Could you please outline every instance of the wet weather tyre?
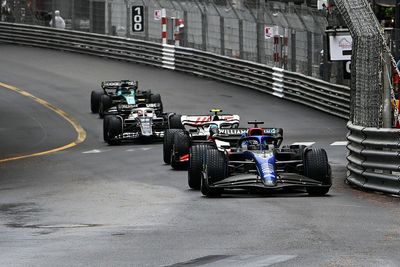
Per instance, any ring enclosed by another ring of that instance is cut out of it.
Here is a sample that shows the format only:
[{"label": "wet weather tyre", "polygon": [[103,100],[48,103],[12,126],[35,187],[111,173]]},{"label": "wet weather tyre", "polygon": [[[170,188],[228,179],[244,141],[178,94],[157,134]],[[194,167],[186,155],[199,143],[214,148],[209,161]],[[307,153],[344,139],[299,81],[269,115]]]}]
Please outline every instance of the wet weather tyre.
[{"label": "wet weather tyre", "polygon": [[189,155],[188,177],[188,184],[190,188],[198,190],[201,186],[201,176],[203,169],[203,165],[208,146],[203,144],[199,144],[201,145],[195,145],[191,147]]},{"label": "wet weather tyre", "polygon": [[176,114],[169,116],[169,125],[170,129],[184,129],[184,127],[181,121],[181,115]]},{"label": "wet weather tyre", "polygon": [[106,142],[108,142],[108,127],[110,116],[105,116],[103,122],[103,140]]},{"label": "wet weather tyre", "polygon": [[171,164],[172,168],[177,169],[179,169],[187,167],[187,161],[185,161],[181,162],[180,159],[182,156],[189,155],[189,152],[191,144],[191,139],[188,133],[182,130],[181,130],[174,132],[174,140],[171,158]]},{"label": "wet weather tyre", "polygon": [[326,152],[324,149],[318,148],[312,148],[305,151],[304,160],[304,175],[310,178],[321,182],[323,186],[307,187],[306,190],[309,195],[321,196],[327,194],[329,190],[332,183],[330,169]]},{"label": "wet weather tyre", "polygon": [[102,118],[104,117],[104,112],[111,107],[112,107],[112,100],[110,96],[106,95],[102,95],[100,99],[99,108],[99,117]]},{"label": "wet weather tyre", "polygon": [[180,131],[179,129],[167,129],[164,134],[163,141],[163,159],[166,164],[170,164],[171,162],[171,152],[173,147],[174,135],[175,132]]},{"label": "wet weather tyre", "polygon": [[209,187],[214,183],[222,180],[227,177],[227,161],[225,155],[221,152],[216,149],[212,148],[207,150],[206,157],[206,169],[207,179],[202,173],[201,186],[201,193],[206,196],[213,197],[220,196],[223,190],[219,188]]},{"label": "wet weather tyre", "polygon": [[104,93],[102,91],[96,90],[91,92],[91,112],[94,113],[98,113],[99,109],[99,106],[101,97]]},{"label": "wet weather tyre", "polygon": [[117,136],[121,134],[122,132],[122,123],[121,119],[115,116],[106,116],[107,122],[106,126],[107,126],[106,130],[106,135],[107,143],[110,145],[116,145],[120,144],[120,140],[114,138]]}]

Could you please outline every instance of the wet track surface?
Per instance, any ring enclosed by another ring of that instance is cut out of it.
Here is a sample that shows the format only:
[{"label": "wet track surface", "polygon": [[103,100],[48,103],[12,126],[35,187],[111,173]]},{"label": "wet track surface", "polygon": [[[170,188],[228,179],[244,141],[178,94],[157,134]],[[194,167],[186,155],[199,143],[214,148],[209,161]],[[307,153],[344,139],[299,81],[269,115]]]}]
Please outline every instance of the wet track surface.
[{"label": "wet track surface", "polygon": [[[332,146],[334,142],[345,141],[346,121],[303,106],[239,87],[165,70],[82,55],[24,47],[0,45],[0,82],[11,84],[47,101],[73,116],[87,132],[87,140],[73,148],[48,155],[0,163],[0,266],[289,266],[400,266],[400,216],[399,199],[355,190],[344,183],[346,150],[344,146]],[[148,88],[161,94],[165,110],[180,113],[203,113],[214,107],[222,108],[225,112],[240,114],[243,123],[254,119],[266,121],[266,125],[284,128],[284,143],[311,142],[326,149],[333,169],[334,185],[327,197],[312,197],[296,192],[264,195],[240,194],[229,194],[217,199],[203,198],[199,192],[188,189],[186,172],[175,171],[162,163],[162,144],[129,144],[112,147],[102,142],[102,121],[95,115],[90,113],[89,102],[90,91],[99,87],[100,81],[109,79],[138,79],[140,88]],[[65,120],[31,100],[0,87],[0,157],[4,158],[46,150],[72,142],[76,137],[76,132]]]}]

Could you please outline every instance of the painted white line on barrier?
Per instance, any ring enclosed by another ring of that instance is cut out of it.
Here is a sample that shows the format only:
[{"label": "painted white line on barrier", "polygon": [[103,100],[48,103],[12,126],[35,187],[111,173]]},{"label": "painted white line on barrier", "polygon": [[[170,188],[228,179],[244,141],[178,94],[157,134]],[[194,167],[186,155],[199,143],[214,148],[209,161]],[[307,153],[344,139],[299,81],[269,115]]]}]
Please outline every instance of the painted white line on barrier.
[{"label": "painted white line on barrier", "polygon": [[163,44],[162,53],[162,67],[168,69],[170,69],[174,70],[175,68],[175,48],[173,45]]},{"label": "painted white line on barrier", "polygon": [[338,141],[334,142],[331,144],[329,145],[334,146],[345,146],[349,143],[346,141]]},{"label": "painted white line on barrier", "polygon": [[274,90],[273,95],[278,97],[283,98],[284,96],[284,87],[283,80],[284,82],[283,76],[284,78],[283,69],[275,67],[273,68],[274,72],[272,74],[273,81],[272,88]]}]

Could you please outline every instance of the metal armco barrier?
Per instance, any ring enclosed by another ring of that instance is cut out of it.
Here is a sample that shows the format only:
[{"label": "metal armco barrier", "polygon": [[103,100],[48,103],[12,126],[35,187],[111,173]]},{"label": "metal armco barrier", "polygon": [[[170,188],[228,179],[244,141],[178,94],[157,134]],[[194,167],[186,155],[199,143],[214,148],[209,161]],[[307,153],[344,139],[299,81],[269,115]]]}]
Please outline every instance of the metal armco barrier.
[{"label": "metal armco barrier", "polygon": [[55,28],[9,23],[0,22],[0,42],[61,50],[110,58],[128,61],[161,67],[162,65],[162,45],[157,43],[103,35],[83,32],[60,30]]},{"label": "metal armco barrier", "polygon": [[400,195],[400,130],[398,129],[376,128],[355,126],[350,121],[347,126],[349,132],[347,137],[348,143],[347,147],[349,151],[347,158],[348,162],[348,173],[347,180],[351,183],[364,189],[380,191],[386,193]]},{"label": "metal armco barrier", "polygon": [[234,84],[271,94],[281,98],[288,99],[320,110],[343,118],[348,119],[349,115],[350,94],[348,87],[329,83],[324,81],[278,68],[272,67],[257,63],[228,57],[188,48],[175,47],[175,70],[181,71]]}]

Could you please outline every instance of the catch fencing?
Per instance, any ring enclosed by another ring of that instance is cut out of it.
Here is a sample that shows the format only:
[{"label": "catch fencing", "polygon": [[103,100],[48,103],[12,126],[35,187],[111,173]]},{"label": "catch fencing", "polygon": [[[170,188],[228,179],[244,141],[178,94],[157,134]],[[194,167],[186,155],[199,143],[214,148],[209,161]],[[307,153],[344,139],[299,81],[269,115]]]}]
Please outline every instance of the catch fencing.
[{"label": "catch fencing", "polygon": [[[61,15],[65,20],[67,29],[115,36],[126,37],[161,43],[161,29],[160,10],[165,8],[168,19],[168,38],[172,44],[174,37],[173,30],[174,18],[183,20],[183,26],[180,41],[181,46],[260,63],[319,78],[326,77],[322,72],[321,65],[323,60],[324,40],[324,32],[330,21],[335,21],[335,16],[326,10],[319,10],[302,5],[261,0],[232,1],[210,0],[121,0],[88,1],[89,5],[83,5],[81,1],[76,0],[66,1],[59,0],[43,1],[33,1],[29,7],[22,4],[27,0],[12,1],[8,0],[11,12],[7,15],[2,15],[3,21],[45,26],[49,26],[52,10],[61,10]],[[144,6],[143,22],[144,28],[142,32],[132,32],[132,8],[136,6]],[[332,67],[332,81],[342,80],[336,73],[336,69]]]}]

